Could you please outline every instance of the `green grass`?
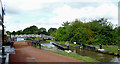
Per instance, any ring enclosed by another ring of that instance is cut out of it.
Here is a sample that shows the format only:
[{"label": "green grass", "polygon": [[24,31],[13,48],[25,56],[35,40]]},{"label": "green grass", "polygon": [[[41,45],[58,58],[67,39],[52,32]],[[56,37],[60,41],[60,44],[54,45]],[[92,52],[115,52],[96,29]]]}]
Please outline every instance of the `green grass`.
[{"label": "green grass", "polygon": [[[51,41],[57,43],[61,43],[65,44],[67,42],[65,41],[61,41],[49,40],[45,40],[47,41]],[[69,43],[69,45],[71,45],[80,46],[80,45],[72,43]]]},{"label": "green grass", "polygon": [[[118,53],[118,45],[102,45],[102,49],[108,50],[109,52]],[[98,48],[96,49],[99,49],[99,45],[88,45],[90,46],[94,46]]]},{"label": "green grass", "polygon": [[51,52],[65,56],[70,57],[77,59],[81,61],[88,62],[97,62],[95,60],[89,57],[85,56],[81,56],[75,53],[68,53],[64,51],[56,51],[47,50],[47,51]]},{"label": "green grass", "polygon": [[35,38],[35,40],[40,40],[39,36],[38,38]]},{"label": "green grass", "polygon": [[102,45],[103,49],[110,51],[114,53],[118,53],[118,46],[116,45]]}]

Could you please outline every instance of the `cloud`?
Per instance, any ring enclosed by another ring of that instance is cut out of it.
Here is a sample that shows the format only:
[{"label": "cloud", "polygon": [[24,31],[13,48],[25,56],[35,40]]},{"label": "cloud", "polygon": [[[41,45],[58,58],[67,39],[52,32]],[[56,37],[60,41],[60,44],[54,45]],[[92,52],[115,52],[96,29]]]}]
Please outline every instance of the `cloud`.
[{"label": "cloud", "polygon": [[7,30],[13,32],[11,31],[23,30],[23,29],[33,25],[34,24],[7,24],[6,28],[5,29],[7,28]]},{"label": "cloud", "polygon": [[104,17],[108,19],[113,20],[112,22],[113,24],[117,24],[117,20],[115,19],[119,18],[117,16],[118,12],[117,8],[118,10],[117,6],[116,6],[113,4],[104,4],[102,5],[101,5],[97,7],[93,7],[89,6],[81,8],[76,8],[78,9],[74,8],[73,8],[67,5],[62,6],[64,7],[56,8],[53,12],[53,13],[59,15],[54,17],[53,17],[49,20],[55,21],[59,23],[61,23],[67,21],[72,21],[76,19],[76,18],[81,19],[85,18],[87,21],[87,17],[89,19],[96,19]]},{"label": "cloud", "polygon": [[120,26],[120,2],[119,0],[118,7],[118,26]]},{"label": "cloud", "polygon": [[118,0],[108,0],[110,1],[106,0],[99,0],[101,1],[95,0],[49,0],[51,1],[45,0],[16,0],[18,1],[14,0],[10,1],[12,0],[3,0],[4,4],[5,2],[5,6],[6,8],[8,13],[14,14],[18,13],[22,14],[20,13],[25,13],[26,11],[26,14],[29,10],[29,12],[32,11],[30,12],[36,11],[40,11],[46,9],[47,10],[55,8],[64,4],[70,5],[70,6],[75,8],[78,7],[91,6],[91,5],[96,6],[99,4],[105,3],[108,2],[106,3],[118,2]]},{"label": "cloud", "polygon": [[6,15],[5,20],[6,30],[10,30],[10,31],[23,29],[32,25],[37,25],[40,29],[40,27],[44,27],[48,29],[52,27],[54,27],[58,28],[63,22],[68,21],[72,21],[76,19],[77,18],[83,21],[85,21],[87,22],[92,19],[97,19],[103,17],[108,18],[113,24],[117,24],[118,22],[118,10],[117,10],[118,8],[116,4],[117,4],[118,0],[99,0],[101,1],[95,0],[49,0],[51,1],[45,0],[11,0],[3,0],[5,4],[6,11]]}]

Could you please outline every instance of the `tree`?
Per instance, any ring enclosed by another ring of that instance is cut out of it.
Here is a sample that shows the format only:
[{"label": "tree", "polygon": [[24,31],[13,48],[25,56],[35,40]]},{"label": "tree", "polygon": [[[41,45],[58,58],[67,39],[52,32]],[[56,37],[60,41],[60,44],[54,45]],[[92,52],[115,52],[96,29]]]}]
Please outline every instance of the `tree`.
[{"label": "tree", "polygon": [[65,22],[63,22],[62,26],[64,26],[64,27],[69,25],[71,23],[67,21]]},{"label": "tree", "polygon": [[6,33],[10,35],[12,33],[10,31],[6,31]]},{"label": "tree", "polygon": [[34,25],[32,26],[31,26],[27,28],[26,27],[23,31],[23,34],[37,34],[38,32],[38,27]]},{"label": "tree", "polygon": [[57,31],[56,30],[55,38],[59,40],[61,40],[66,39],[66,34],[64,28],[65,27],[59,27]]},{"label": "tree", "polygon": [[55,37],[57,39],[62,40],[66,40],[66,39],[70,41],[74,41],[81,42],[87,44],[106,44],[104,45],[109,44],[109,45],[116,44],[117,44],[118,40],[117,41],[118,37],[118,31],[117,33],[118,29],[119,28],[113,29],[113,27],[112,23],[108,22],[108,20],[104,18],[102,18],[97,20],[93,20],[90,22],[84,23],[81,21],[77,19],[74,21],[70,23],[68,22],[66,22],[62,24],[63,26],[64,27],[59,27],[56,32]]},{"label": "tree", "polygon": [[19,30],[15,33],[19,35],[22,34],[23,34],[22,30]]},{"label": "tree", "polygon": [[17,33],[14,31],[10,34],[15,35]]},{"label": "tree", "polygon": [[46,30],[46,28],[42,28],[44,27],[40,28],[38,31],[38,34],[43,34],[47,35],[48,34]]},{"label": "tree", "polygon": [[79,41],[83,43],[86,43],[87,38],[88,34],[88,30],[85,26],[85,24],[81,21],[77,19],[73,22],[72,22],[71,26],[72,25],[71,29],[73,33],[72,32],[73,36],[72,39],[73,41],[77,41],[78,42]]},{"label": "tree", "polygon": [[48,31],[49,35],[50,35],[54,36],[57,29],[55,28],[50,28]]}]

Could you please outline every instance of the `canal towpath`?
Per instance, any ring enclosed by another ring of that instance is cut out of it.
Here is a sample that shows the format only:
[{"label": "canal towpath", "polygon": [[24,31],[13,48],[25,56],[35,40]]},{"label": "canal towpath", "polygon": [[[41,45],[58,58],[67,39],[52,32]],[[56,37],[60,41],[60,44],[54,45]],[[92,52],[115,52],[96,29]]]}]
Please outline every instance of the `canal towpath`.
[{"label": "canal towpath", "polygon": [[64,56],[50,52],[43,50],[35,48],[31,46],[28,46],[27,42],[25,41],[17,41],[14,43],[15,53],[16,54],[10,54],[10,59],[9,60],[10,64],[16,62],[84,62],[73,58]]}]

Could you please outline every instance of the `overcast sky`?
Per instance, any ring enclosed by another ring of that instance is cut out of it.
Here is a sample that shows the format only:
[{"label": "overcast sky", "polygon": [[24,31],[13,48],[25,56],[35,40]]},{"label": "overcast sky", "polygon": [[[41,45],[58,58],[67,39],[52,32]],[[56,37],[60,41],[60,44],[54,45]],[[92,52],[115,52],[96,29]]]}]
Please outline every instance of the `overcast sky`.
[{"label": "overcast sky", "polygon": [[23,30],[25,28],[34,25],[38,26],[38,28],[39,28],[43,27],[47,29],[47,30],[52,27],[55,28],[56,28],[60,27],[62,23],[66,21],[70,21],[70,22],[75,20],[76,19],[80,19],[82,21],[87,22],[93,19],[98,19],[104,17],[106,18],[115,25],[116,24],[118,24],[118,1],[120,0],[2,0],[6,10],[4,11],[6,12],[5,19],[5,23],[4,23],[6,27],[5,29],[11,31]]}]

